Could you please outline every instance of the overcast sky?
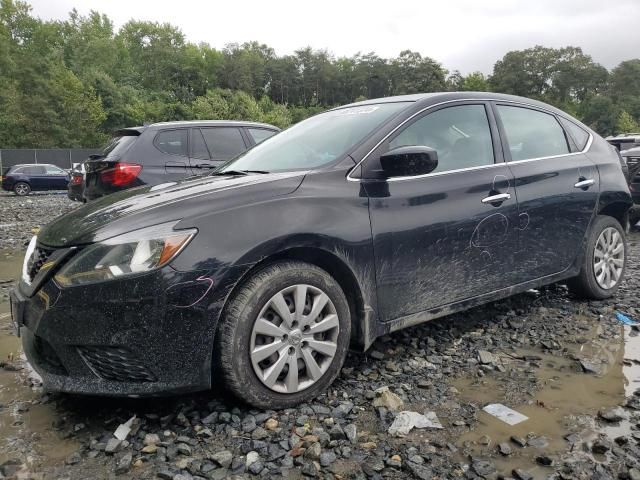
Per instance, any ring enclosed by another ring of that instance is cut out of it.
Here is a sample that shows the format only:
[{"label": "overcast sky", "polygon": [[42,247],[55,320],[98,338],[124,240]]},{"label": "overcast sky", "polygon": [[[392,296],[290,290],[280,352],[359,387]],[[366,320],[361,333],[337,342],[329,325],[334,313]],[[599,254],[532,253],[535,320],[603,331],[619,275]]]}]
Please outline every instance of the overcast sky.
[{"label": "overcast sky", "polygon": [[244,0],[200,1],[187,0],[30,0],[35,15],[45,19],[64,19],[74,6],[82,15],[93,9],[107,14],[118,28],[130,19],[168,22],[179,27],[191,42],[205,41],[218,49],[229,43],[255,40],[273,47],[279,56],[305,46],[328,50],[338,57],[373,51],[384,57],[395,57],[401,50],[410,49],[437,60],[450,70],[457,69],[465,73],[477,70],[490,74],[494,63],[510,50],[527,48],[539,44],[550,47],[579,46],[595,60],[610,69],[622,60],[640,57],[640,0],[399,0],[388,2],[336,0],[309,1],[301,0],[270,1]]}]

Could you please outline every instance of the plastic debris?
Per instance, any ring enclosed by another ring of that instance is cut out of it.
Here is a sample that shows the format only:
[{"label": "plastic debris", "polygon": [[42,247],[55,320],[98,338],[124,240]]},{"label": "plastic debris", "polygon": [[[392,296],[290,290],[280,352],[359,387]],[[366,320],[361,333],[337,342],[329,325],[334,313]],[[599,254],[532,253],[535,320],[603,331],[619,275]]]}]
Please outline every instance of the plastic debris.
[{"label": "plastic debris", "polygon": [[617,311],[615,314],[617,319],[622,323],[625,325],[638,325],[639,323],[633,320],[626,315],[621,312]]},{"label": "plastic debris", "polygon": [[502,404],[497,403],[495,404],[489,404],[482,409],[487,413],[512,426],[522,422],[528,420],[528,417]]},{"label": "plastic debris", "polygon": [[137,417],[135,415],[128,420],[128,421],[123,424],[120,424],[114,433],[114,437],[121,441],[125,440],[129,434],[132,428],[133,423]]},{"label": "plastic debris", "polygon": [[389,434],[400,437],[406,435],[414,428],[428,428],[441,429],[444,428],[433,411],[428,412],[424,415],[413,411],[401,411],[395,418],[393,423],[390,427],[388,431]]}]

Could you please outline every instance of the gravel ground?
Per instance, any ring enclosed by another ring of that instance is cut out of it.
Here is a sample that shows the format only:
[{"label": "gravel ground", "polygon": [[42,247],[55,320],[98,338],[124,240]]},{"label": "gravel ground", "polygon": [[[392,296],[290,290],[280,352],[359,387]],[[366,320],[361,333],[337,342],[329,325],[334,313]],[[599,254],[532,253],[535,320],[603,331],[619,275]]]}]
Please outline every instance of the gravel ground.
[{"label": "gravel ground", "polygon": [[18,197],[12,193],[2,192],[0,196],[0,250],[22,248],[39,228],[52,220],[56,217],[66,213],[81,204],[77,202],[73,202],[67,198],[66,192],[44,193],[34,193],[26,197]]},{"label": "gravel ground", "polygon": [[[275,412],[249,409],[217,392],[163,399],[119,400],[44,394],[19,361],[5,362],[5,368],[20,370],[12,378],[23,391],[35,392],[34,396],[21,396],[20,389],[5,403],[16,421],[26,425],[15,437],[0,439],[0,454],[10,459],[0,466],[0,477],[41,478],[127,478],[148,479],[297,478],[418,479],[465,478],[640,479],[640,393],[630,384],[625,398],[623,371],[634,376],[627,381],[639,382],[640,349],[632,355],[637,333],[614,318],[616,309],[640,320],[640,233],[629,236],[630,254],[626,281],[614,300],[585,302],[570,296],[564,286],[550,286],[379,338],[366,354],[351,352],[339,378],[327,394],[298,408]],[[30,230],[71,205],[60,195],[26,200],[1,197],[2,218],[20,219],[20,226],[3,231],[0,248],[20,244],[31,235]],[[416,428],[401,438],[388,432],[402,411],[435,414],[443,428]],[[525,413],[531,418],[521,426],[493,428],[489,416],[480,410],[494,400]],[[47,413],[45,430],[29,426],[30,414],[44,407]],[[56,461],[47,451],[47,442],[71,447],[71,453]],[[115,428],[133,418],[125,441],[114,438]],[[587,398],[577,399],[577,388],[588,386]]]}]

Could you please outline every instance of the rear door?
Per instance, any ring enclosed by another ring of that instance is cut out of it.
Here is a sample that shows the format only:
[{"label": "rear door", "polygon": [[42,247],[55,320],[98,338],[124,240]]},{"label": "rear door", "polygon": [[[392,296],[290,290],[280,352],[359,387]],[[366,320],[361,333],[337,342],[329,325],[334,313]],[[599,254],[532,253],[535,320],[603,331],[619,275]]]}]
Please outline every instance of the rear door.
[{"label": "rear door", "polygon": [[[190,162],[194,173],[205,173],[247,150],[248,145],[243,136],[239,127],[204,127],[199,129],[193,128],[192,137],[194,140]],[[205,154],[205,147],[209,157],[208,159],[202,158]]]},{"label": "rear door", "polygon": [[192,174],[191,168],[189,164],[189,128],[177,128],[173,129],[167,129],[158,131],[153,140],[154,147],[164,155],[159,155],[147,156],[144,165],[143,170],[145,177],[145,182],[149,184],[158,184],[171,181],[176,181]]},{"label": "rear door", "polygon": [[589,133],[579,146],[562,126],[559,118],[554,113],[518,104],[496,102],[494,106],[508,165],[515,178],[515,191],[518,202],[520,222],[518,264],[519,282],[551,275],[567,269],[577,256],[594,212],[599,192],[599,175],[596,167],[582,151],[587,150],[591,139]]},{"label": "rear door", "polygon": [[64,170],[58,167],[51,165],[46,165],[45,168],[48,179],[47,185],[49,189],[58,190],[62,190],[66,189],[68,184],[69,178],[69,174]]}]

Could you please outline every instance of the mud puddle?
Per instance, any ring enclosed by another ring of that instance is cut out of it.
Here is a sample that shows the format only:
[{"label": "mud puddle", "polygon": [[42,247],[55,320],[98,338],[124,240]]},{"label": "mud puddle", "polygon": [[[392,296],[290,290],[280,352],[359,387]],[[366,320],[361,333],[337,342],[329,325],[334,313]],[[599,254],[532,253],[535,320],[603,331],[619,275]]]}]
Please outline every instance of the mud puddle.
[{"label": "mud puddle", "polygon": [[[593,453],[588,449],[595,442],[611,443],[617,437],[631,434],[633,426],[629,420],[608,424],[597,417],[599,412],[619,406],[640,387],[640,336],[629,327],[621,325],[617,338],[603,339],[602,329],[598,326],[583,343],[563,346],[567,349],[562,355],[525,351],[506,353],[501,359],[507,370],[502,377],[491,374],[481,378],[462,378],[453,382],[462,400],[476,404],[481,408],[490,403],[503,403],[529,418],[513,427],[480,409],[478,415],[478,422],[474,429],[460,437],[456,443],[461,452],[460,461],[467,463],[471,460],[490,459],[497,469],[497,475],[511,476],[514,469],[524,470],[537,479],[546,479],[554,470],[540,463],[552,461],[556,464],[568,454],[587,455],[599,462],[607,462],[607,454]],[[508,375],[514,370],[529,372],[533,392],[518,403],[512,403],[507,400],[519,395],[513,390],[523,382]],[[597,369],[598,373],[586,373],[579,360],[586,360]],[[511,439],[518,436],[527,442],[524,448]],[[509,445],[505,452],[499,452],[499,444]],[[528,370],[528,364],[536,367]]]},{"label": "mud puddle", "polygon": [[[80,445],[74,441],[61,438],[53,428],[58,416],[53,405],[42,403],[43,397],[39,389],[31,386],[37,375],[30,368],[23,355],[20,340],[15,336],[11,322],[9,300],[3,297],[0,301],[0,464],[8,460],[17,459],[27,463],[41,465],[59,462],[78,449]],[[0,251],[0,281],[4,287],[11,280],[17,278],[21,269],[23,253]]]}]

